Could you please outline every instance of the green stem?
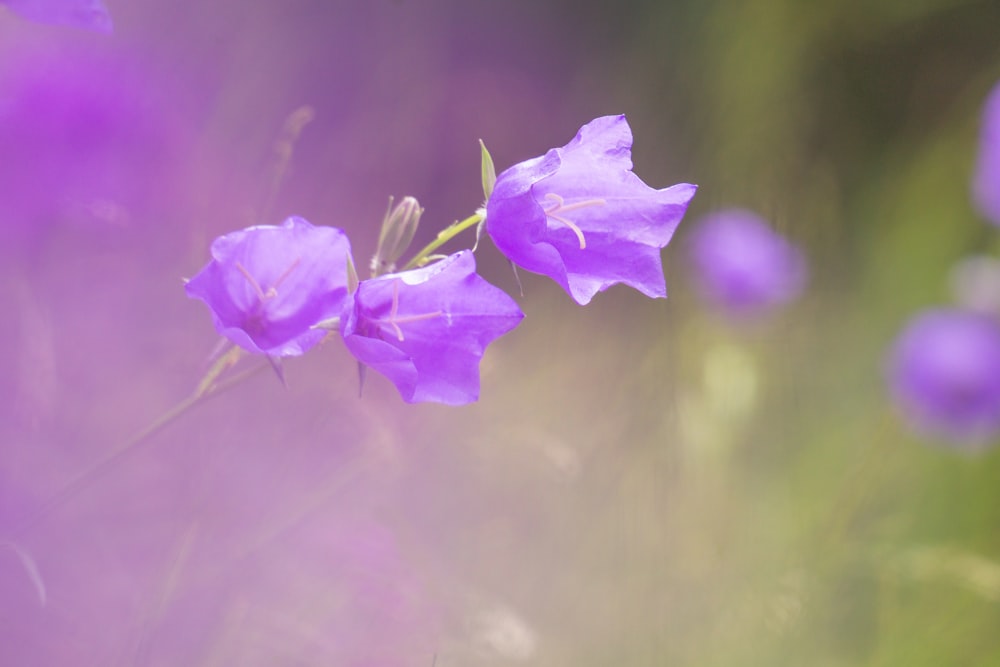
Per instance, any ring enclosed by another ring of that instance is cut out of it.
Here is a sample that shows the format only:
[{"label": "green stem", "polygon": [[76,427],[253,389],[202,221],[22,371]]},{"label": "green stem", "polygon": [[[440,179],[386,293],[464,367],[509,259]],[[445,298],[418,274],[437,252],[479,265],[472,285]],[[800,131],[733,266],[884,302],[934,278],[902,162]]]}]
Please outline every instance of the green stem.
[{"label": "green stem", "polygon": [[479,224],[484,219],[482,214],[477,212],[463,220],[454,223],[438,233],[437,237],[418,252],[401,270],[409,270],[423,265],[431,254],[440,247],[462,232]]}]

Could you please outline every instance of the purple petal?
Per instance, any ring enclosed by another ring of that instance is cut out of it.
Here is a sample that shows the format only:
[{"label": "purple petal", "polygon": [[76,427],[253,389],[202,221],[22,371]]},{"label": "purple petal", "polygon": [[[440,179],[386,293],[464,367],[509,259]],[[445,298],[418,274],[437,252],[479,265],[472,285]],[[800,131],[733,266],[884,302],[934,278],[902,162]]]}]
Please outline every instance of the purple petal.
[{"label": "purple petal", "polygon": [[953,309],[925,311],[913,318],[896,341],[889,355],[888,378],[893,397],[906,418],[917,429],[928,434],[973,444],[994,438],[1000,429],[1000,328],[994,320],[981,314]]},{"label": "purple petal", "polygon": [[476,274],[474,257],[470,251],[462,251],[422,269],[382,276],[361,283],[350,306],[341,319],[341,332],[348,348],[357,359],[390,378],[406,402],[434,402],[455,405],[476,401],[479,394],[479,362],[490,342],[517,326],[524,315],[511,298]]},{"label": "purple petal", "polygon": [[220,237],[212,243],[212,261],[185,285],[188,295],[202,300],[209,306],[218,332],[250,352],[281,356],[300,355],[321,340],[326,332],[311,328],[324,320],[338,316],[348,299],[346,267],[350,251],[349,241],[341,229],[314,226],[302,218],[291,217],[280,226],[255,226]]},{"label": "purple petal", "polygon": [[979,152],[973,182],[973,200],[983,216],[996,225],[1000,225],[1000,82],[990,92],[984,107],[979,145]]},{"label": "purple petal", "polygon": [[487,206],[486,228],[499,250],[520,267],[551,277],[580,304],[587,304],[596,293],[621,282],[651,297],[667,296],[659,250],[668,244],[697,188],[687,183],[660,190],[652,189],[631,172],[631,131],[624,116],[601,117],[585,125],[571,142],[561,149],[550,150],[545,156],[520,163],[500,174]]}]

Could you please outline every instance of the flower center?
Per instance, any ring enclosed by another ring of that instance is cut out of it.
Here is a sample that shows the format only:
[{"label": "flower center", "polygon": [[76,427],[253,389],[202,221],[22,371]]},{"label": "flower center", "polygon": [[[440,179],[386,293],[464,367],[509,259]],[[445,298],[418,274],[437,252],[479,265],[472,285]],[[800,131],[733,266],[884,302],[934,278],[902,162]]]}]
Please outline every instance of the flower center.
[{"label": "flower center", "polygon": [[254,289],[257,294],[260,303],[275,298],[278,294],[278,288],[291,274],[300,263],[300,258],[296,258],[288,268],[287,268],[265,291],[253,276],[240,262],[236,262],[235,267],[239,270]]},{"label": "flower center", "polygon": [[399,316],[398,311],[399,281],[394,279],[393,288],[392,303],[388,317],[383,319],[373,318],[370,320],[377,325],[387,325],[393,332],[397,340],[401,342],[405,340],[403,330],[399,325],[438,317],[444,315],[443,311],[437,311],[430,313]]},{"label": "flower center", "polygon": [[576,236],[579,242],[579,246],[581,250],[586,248],[586,241],[582,230],[574,223],[570,219],[566,218],[563,214],[590,206],[601,205],[607,204],[604,199],[593,199],[585,200],[566,205],[563,198],[559,195],[551,192],[545,195],[545,200],[550,200],[551,204],[549,208],[542,208],[547,217],[569,228]]}]

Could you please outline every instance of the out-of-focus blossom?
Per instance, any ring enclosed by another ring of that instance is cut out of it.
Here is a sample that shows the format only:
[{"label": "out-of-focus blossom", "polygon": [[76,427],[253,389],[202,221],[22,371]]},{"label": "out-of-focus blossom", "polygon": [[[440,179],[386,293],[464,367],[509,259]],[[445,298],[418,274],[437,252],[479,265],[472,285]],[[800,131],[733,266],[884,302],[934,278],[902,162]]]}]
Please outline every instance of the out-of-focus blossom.
[{"label": "out-of-focus blossom", "polygon": [[178,129],[163,103],[150,72],[138,70],[138,66],[78,52],[57,55],[6,51],[0,71],[0,243],[5,251],[11,244],[38,241],[58,222],[80,223],[95,230],[103,226],[120,230],[136,218],[143,218],[171,196],[166,175],[173,166],[178,149]]},{"label": "out-of-focus blossom", "polygon": [[797,297],[804,288],[807,276],[806,260],[800,250],[770,228],[766,222],[752,212],[738,209],[718,211],[706,217],[699,222],[692,235],[689,251],[697,287],[703,296],[728,314],[738,317],[759,314]]},{"label": "out-of-focus blossom", "polygon": [[347,236],[340,229],[313,225],[301,218],[291,216],[280,226],[254,226],[219,237],[211,245],[212,260],[186,284],[186,294],[207,303],[219,333],[246,350],[276,357],[300,355],[320,341],[327,331],[313,328],[322,321],[337,317],[348,300],[347,271],[351,249]]},{"label": "out-of-focus blossom", "polygon": [[113,27],[111,16],[101,0],[0,0],[0,4],[6,5],[12,11],[29,20],[45,24],[64,25],[111,34]]},{"label": "out-of-focus blossom", "polygon": [[649,187],[632,172],[631,152],[632,132],[624,116],[608,116],[595,119],[581,128],[575,138],[562,148],[551,149],[545,155],[515,165],[499,175],[486,206],[486,228],[499,250],[518,266],[551,277],[580,304],[587,304],[596,293],[621,282],[651,297],[667,296],[660,251],[670,240],[697,188],[685,183],[659,190]]},{"label": "out-of-focus blossom", "polygon": [[470,251],[461,251],[427,267],[384,276],[361,282],[352,302],[341,318],[341,332],[348,348],[359,361],[383,374],[393,382],[406,402],[436,402],[454,405],[469,403],[478,399],[480,383],[479,362],[490,342],[517,326],[524,315],[510,296],[476,275],[474,257]]},{"label": "out-of-focus blossom", "polygon": [[994,86],[984,106],[979,142],[979,151],[973,181],[973,199],[980,212],[993,224],[1000,225],[1000,82]]},{"label": "out-of-focus blossom", "polygon": [[914,427],[927,435],[974,443],[986,441],[1000,432],[1000,327],[995,320],[984,315],[956,309],[941,309],[923,312],[912,319],[894,344],[888,361],[888,379],[893,397],[903,414]]}]

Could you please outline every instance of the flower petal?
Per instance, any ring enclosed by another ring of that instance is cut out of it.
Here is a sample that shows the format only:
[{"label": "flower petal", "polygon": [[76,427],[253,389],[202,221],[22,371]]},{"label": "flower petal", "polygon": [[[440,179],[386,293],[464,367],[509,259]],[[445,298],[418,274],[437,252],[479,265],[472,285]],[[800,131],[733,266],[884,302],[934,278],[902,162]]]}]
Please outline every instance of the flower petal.
[{"label": "flower petal", "polygon": [[312,225],[302,218],[291,217],[280,226],[253,226],[218,238],[211,244],[212,261],[185,285],[188,296],[203,300],[211,310],[217,331],[250,352],[282,356],[300,355],[324,337],[324,332],[311,328],[321,321],[338,316],[348,298],[345,258],[351,254],[347,236],[339,229]]},{"label": "flower petal", "polygon": [[983,216],[996,225],[1000,225],[1000,82],[990,92],[984,107],[979,146],[979,152],[973,182],[973,200]]},{"label": "flower petal", "polygon": [[405,401],[412,403],[428,401],[456,405],[476,401],[479,393],[479,362],[490,342],[517,326],[524,315],[511,298],[476,274],[474,257],[470,251],[462,251],[422,269],[382,276],[361,283],[341,322],[341,332],[348,348],[357,359],[388,377],[396,386]]},{"label": "flower petal", "polygon": [[655,298],[667,295],[659,251],[669,242],[695,192],[695,185],[683,184],[659,190],[649,187],[631,171],[631,131],[623,115],[598,118],[584,126],[572,141],[563,148],[550,150],[546,155],[515,165],[500,175],[487,205],[486,229],[500,251],[519,267],[551,277],[580,304],[587,304],[596,293],[621,282]]}]

